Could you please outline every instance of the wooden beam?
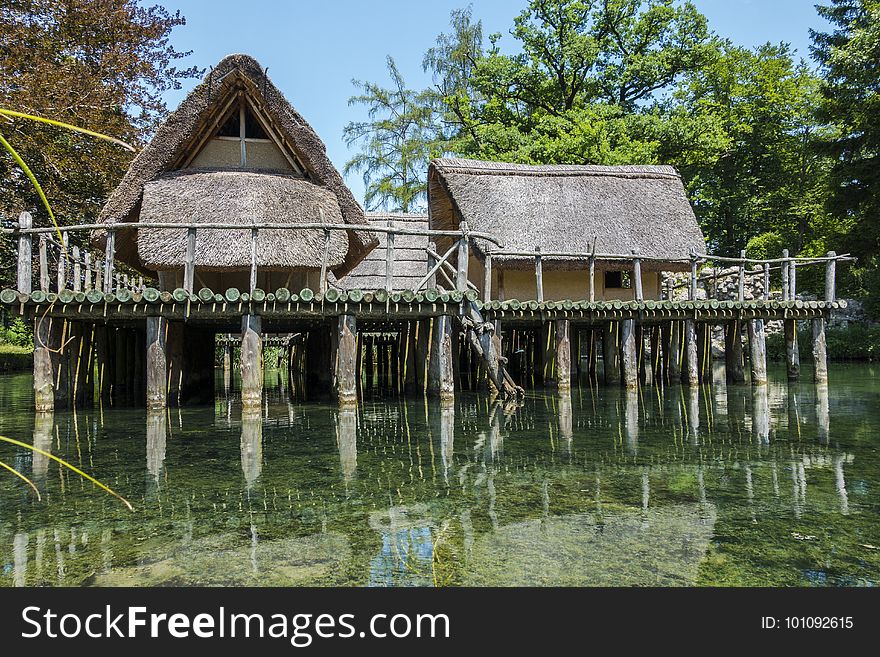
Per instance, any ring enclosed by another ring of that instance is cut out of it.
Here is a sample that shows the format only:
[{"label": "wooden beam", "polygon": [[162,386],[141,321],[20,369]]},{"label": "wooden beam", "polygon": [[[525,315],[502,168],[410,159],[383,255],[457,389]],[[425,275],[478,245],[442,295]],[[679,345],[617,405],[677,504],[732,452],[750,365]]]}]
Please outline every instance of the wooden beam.
[{"label": "wooden beam", "polygon": [[467,222],[463,221],[460,224],[462,235],[458,242],[457,265],[457,275],[455,281],[456,290],[463,292],[467,290],[469,259],[469,231]]},{"label": "wooden beam", "polygon": [[825,300],[830,302],[836,300],[836,259],[835,261],[836,253],[833,251],[828,251],[826,256],[830,259],[826,262],[825,283]]},{"label": "wooden beam", "polygon": [[752,386],[757,386],[766,385],[768,381],[767,376],[767,367],[766,342],[764,321],[760,318],[747,321],[750,353],[750,378]]},{"label": "wooden beam", "polygon": [[240,367],[242,383],[241,397],[243,407],[256,408],[261,408],[263,385],[262,340],[261,336],[262,324],[260,315],[242,315],[241,360]]},{"label": "wooden beam", "polygon": [[356,405],[357,401],[357,329],[356,320],[353,315],[339,315],[334,336],[334,350],[335,355],[333,388],[339,405],[344,406]]},{"label": "wooden beam", "polygon": [[[32,257],[32,235],[27,233],[21,233],[18,239],[17,280],[17,288],[19,292],[28,294],[32,292],[32,272],[33,268]],[[30,229],[33,221],[32,216],[29,212],[22,212],[19,216],[18,221],[19,229],[23,230]]]},{"label": "wooden beam", "polygon": [[627,319],[621,323],[621,351],[622,381],[624,386],[629,389],[638,388],[639,374],[638,352],[636,342],[636,331],[635,320]]},{"label": "wooden beam", "polygon": [[167,378],[166,329],[166,320],[159,317],[146,317],[146,403],[148,409],[164,409],[167,404],[167,390],[166,386]]},{"label": "wooden beam", "polygon": [[492,281],[492,255],[488,252],[485,257],[484,276],[483,297],[483,301],[491,301]]},{"label": "wooden beam", "polygon": [[643,301],[644,299],[642,280],[640,259],[637,256],[637,251],[633,250],[632,252],[633,256],[633,269],[634,291],[634,297],[636,301]]}]

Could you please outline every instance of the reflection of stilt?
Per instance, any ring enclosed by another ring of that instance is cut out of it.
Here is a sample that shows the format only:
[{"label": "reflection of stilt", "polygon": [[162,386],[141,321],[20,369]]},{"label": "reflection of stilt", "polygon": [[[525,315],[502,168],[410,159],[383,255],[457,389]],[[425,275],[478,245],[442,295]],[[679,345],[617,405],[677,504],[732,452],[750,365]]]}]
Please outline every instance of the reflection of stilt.
[{"label": "reflection of stilt", "polygon": [[241,465],[247,487],[252,489],[262,470],[262,419],[258,409],[254,412],[242,411],[242,429],[240,446],[241,458]]},{"label": "reflection of stilt", "polygon": [[639,426],[638,427],[639,419],[638,390],[627,388],[624,393],[624,427],[627,445],[628,449],[633,453],[637,452],[638,448]]},{"label": "reflection of stilt", "polygon": [[573,441],[573,424],[572,401],[570,390],[561,391],[557,399],[558,403],[559,432],[560,438],[564,444],[568,455],[571,457]]},{"label": "reflection of stilt", "polygon": [[845,459],[845,455],[835,455],[833,458],[833,464],[835,475],[836,488],[840,501],[840,509],[842,514],[847,515],[849,511],[848,502],[848,493],[847,493],[843,467]]},{"label": "reflection of stilt", "polygon": [[337,414],[336,427],[337,446],[339,451],[340,465],[343,478],[347,483],[355,476],[357,467],[357,411],[355,406],[340,407]]},{"label": "reflection of stilt", "polygon": [[29,538],[27,533],[18,533],[14,535],[13,544],[13,585],[16,587],[22,587],[26,586],[27,567],[28,557],[27,551]]},{"label": "reflection of stilt", "polygon": [[448,476],[448,473],[453,464],[454,442],[455,414],[455,408],[453,403],[445,403],[441,402],[440,409],[440,450],[444,479]]},{"label": "reflection of stilt", "polygon": [[688,421],[688,429],[690,437],[690,441],[692,445],[698,445],[700,441],[699,433],[700,421],[700,411],[699,386],[687,386],[687,401],[688,409],[687,413]]},{"label": "reflection of stilt", "polygon": [[[52,449],[52,436],[54,428],[54,415],[52,411],[47,412],[39,412],[35,414],[33,434],[33,446],[45,452],[51,453]],[[45,488],[49,462],[50,459],[46,456],[37,452],[33,452],[32,457],[32,464],[33,480],[40,490]]]},{"label": "reflection of stilt", "polygon": [[146,458],[147,470],[153,483],[158,487],[160,483],[166,452],[167,424],[166,409],[148,411],[146,423]]},{"label": "reflection of stilt", "polygon": [[817,429],[819,441],[823,444],[828,444],[829,440],[830,430],[829,397],[828,383],[816,383],[816,402],[817,424]]},{"label": "reflection of stilt", "polygon": [[760,444],[769,444],[770,438],[770,416],[768,387],[765,385],[760,385],[752,388],[752,429],[755,440]]}]

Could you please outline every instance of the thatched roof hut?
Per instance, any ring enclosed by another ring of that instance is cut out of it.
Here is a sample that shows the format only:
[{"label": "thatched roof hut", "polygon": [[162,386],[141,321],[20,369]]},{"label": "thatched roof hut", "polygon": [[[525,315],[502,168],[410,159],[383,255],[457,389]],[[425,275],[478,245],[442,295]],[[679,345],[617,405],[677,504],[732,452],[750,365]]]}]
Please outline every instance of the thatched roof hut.
[{"label": "thatched roof hut", "polygon": [[[393,286],[395,290],[412,290],[426,274],[428,265],[427,248],[429,244],[429,236],[415,235],[396,235],[394,242]],[[345,289],[377,290],[385,287],[387,235],[383,233],[378,235],[379,245],[372,251],[347,275],[338,283]],[[372,225],[402,228],[428,229],[428,216],[424,214],[400,213],[366,213],[369,221]]]},{"label": "thatched roof hut", "polygon": [[[630,254],[634,248],[644,257],[666,259],[670,262],[644,262],[643,269],[684,270],[689,265],[675,261],[688,258],[691,251],[705,253],[704,238],[688,200],[679,174],[670,166],[598,166],[550,165],[538,166],[459,159],[437,159],[430,163],[428,176],[431,228],[444,230],[457,229],[461,221],[468,221],[469,228],[499,236],[508,251],[534,251],[537,245],[545,252],[590,252],[595,242],[596,253]],[[509,269],[534,268],[534,258],[503,255],[494,261]],[[568,258],[543,258],[545,268],[564,269],[573,264]],[[487,245],[477,242],[478,255],[484,255]],[[613,268],[616,264],[608,262],[605,268]]]},{"label": "thatched roof hut", "polygon": [[[238,54],[225,57],[204,79],[158,129],[150,143],[140,152],[101,213],[100,222],[232,223],[250,225],[265,223],[342,223],[354,226],[367,224],[362,209],[327,156],[324,144],[306,121],[281,94],[255,59]],[[186,231],[145,229],[119,231],[116,240],[116,257],[133,266],[153,271],[170,270],[182,266]],[[258,236],[258,267],[272,269],[319,267],[324,243],[323,231],[265,230]],[[246,269],[250,266],[250,231],[204,230],[198,231],[196,267],[220,271]],[[354,231],[332,231],[327,265],[340,277],[356,265],[377,243],[372,235]],[[102,249],[106,238],[105,231],[96,231],[93,241]]]}]

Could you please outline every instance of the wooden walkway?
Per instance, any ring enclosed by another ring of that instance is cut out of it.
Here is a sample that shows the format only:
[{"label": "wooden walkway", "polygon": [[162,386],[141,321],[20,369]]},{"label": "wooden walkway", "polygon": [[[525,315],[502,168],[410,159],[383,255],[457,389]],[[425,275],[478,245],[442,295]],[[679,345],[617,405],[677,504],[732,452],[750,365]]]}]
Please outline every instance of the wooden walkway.
[{"label": "wooden walkway", "polygon": [[[371,382],[399,391],[452,397],[457,389],[484,387],[503,396],[518,395],[524,382],[567,389],[580,367],[597,376],[599,361],[605,383],[633,388],[651,378],[668,383],[698,384],[709,376],[713,330],[724,329],[727,378],[733,383],[766,384],[765,322],[782,321],[785,327],[788,376],[799,378],[798,322],[811,322],[814,378],[826,382],[825,321],[846,303],[835,298],[836,263],[852,259],[832,253],[820,258],[783,257],[766,260],[691,254],[675,262],[678,269],[690,269],[686,282],[662,290],[663,299],[644,299],[641,268],[651,260],[637,254],[511,252],[490,235],[470,232],[465,224],[457,232],[377,225],[360,228],[385,235],[385,289],[365,290],[336,288],[322,266],[319,288],[259,290],[254,249],[248,290],[196,288],[195,248],[199,229],[249,230],[254,244],[260,229],[348,230],[344,225],[130,224],[110,225],[106,252],[98,255],[77,247],[97,227],[34,228],[29,214],[23,213],[12,233],[18,241],[17,287],[0,291],[0,303],[33,323],[36,338],[34,384],[38,411],[61,405],[87,405],[99,400],[159,407],[211,398],[216,346],[225,349],[224,362],[228,367],[230,346],[239,347],[243,405],[258,406],[262,400],[263,347],[283,347],[290,380],[301,379],[291,390],[332,391],[341,404],[353,404]],[[141,227],[176,229],[187,242],[182,289],[165,290],[115,261],[114,233]],[[492,298],[493,257],[524,256],[535,258],[535,298],[523,300]],[[426,274],[409,289],[394,289],[396,235],[418,235],[429,240]],[[543,287],[543,263],[561,257],[582,262],[583,299],[547,299]],[[596,299],[596,263],[611,263],[630,272],[633,301]],[[803,300],[796,297],[797,272],[807,267],[824,267],[825,291],[823,300]],[[698,283],[732,276],[738,292],[735,300],[698,299]],[[485,277],[481,287],[467,278],[473,239],[494,245],[483,262]],[[746,299],[746,285],[758,278],[761,298]],[[705,276],[698,271],[705,262],[728,267]],[[452,247],[440,254],[433,241],[452,239]],[[781,282],[781,295],[771,295],[771,275]],[[241,338],[216,340],[216,335],[234,333]]]}]

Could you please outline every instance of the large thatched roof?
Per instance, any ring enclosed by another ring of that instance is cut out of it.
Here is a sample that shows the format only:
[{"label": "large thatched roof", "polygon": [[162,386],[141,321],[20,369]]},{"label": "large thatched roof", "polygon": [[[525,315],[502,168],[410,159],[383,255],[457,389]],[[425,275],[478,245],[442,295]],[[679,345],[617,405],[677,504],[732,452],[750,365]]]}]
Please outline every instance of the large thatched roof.
[{"label": "large thatched roof", "polygon": [[[266,217],[277,223],[295,223],[305,217],[323,218],[327,223],[342,223],[342,215],[335,194],[328,189],[295,176],[247,171],[184,171],[163,175],[145,184],[140,215],[142,222],[163,223],[197,223],[205,219],[204,208],[210,207],[215,221],[252,226],[255,218]],[[316,268],[321,266],[324,236],[321,230],[267,230],[258,231],[256,255],[259,269]],[[201,270],[238,270],[250,268],[251,260],[251,230],[201,229],[196,234],[195,264]],[[138,231],[138,253],[144,266],[155,271],[184,267],[186,230],[142,229]],[[348,247],[346,231],[332,231],[327,266],[337,267],[344,261]]]},{"label": "large thatched roof", "polygon": [[[555,165],[536,166],[460,159],[438,159],[431,162],[428,175],[431,227],[435,229],[457,229],[463,219],[471,229],[492,234],[503,240],[506,251],[534,251],[538,245],[545,252],[590,252],[595,238],[597,253],[629,254],[634,248],[645,257],[687,259],[690,252],[705,253],[704,239],[677,172],[670,166],[589,166]],[[498,258],[510,267],[531,267],[534,260],[520,257]],[[569,263],[566,259],[547,258],[544,265],[562,267]],[[644,263],[648,267],[660,267],[659,263]],[[672,270],[682,265],[661,267]],[[478,242],[478,250],[487,246]]]},{"label": "large thatched roof", "polygon": [[[239,94],[245,94],[267,120],[287,151],[293,154],[303,166],[305,179],[311,184],[325,188],[335,196],[342,219],[346,224],[361,225],[366,223],[363,211],[326,154],[325,145],[307,122],[290,104],[268,78],[259,63],[249,55],[234,54],[224,58],[186,98],[159,128],[151,141],[135,158],[123,179],[106,204],[98,221],[104,223],[138,221],[145,185],[164,174],[182,167],[186,157],[203,141],[206,133],[219,121],[230,100]],[[347,252],[335,271],[341,276],[355,266],[376,244],[371,235],[350,230]],[[134,231],[119,231],[116,243],[117,257],[135,266],[144,266],[137,251]],[[274,222],[285,219],[299,222],[318,221],[318,217],[311,215],[281,217],[255,215],[257,221]],[[205,222],[224,219],[207,205],[198,218]],[[104,235],[101,230],[94,236],[98,245],[103,247]]]},{"label": "large thatched roof", "polygon": [[[429,242],[428,236],[408,235],[395,235],[394,250],[393,286],[395,290],[412,290],[427,272],[427,249]],[[375,290],[385,288],[387,242],[386,233],[378,234],[379,246],[372,251],[346,276],[338,283],[345,289]],[[393,213],[370,213],[366,215],[371,225],[388,226],[390,221],[392,227],[426,229],[428,224],[428,216],[423,214]]]}]

